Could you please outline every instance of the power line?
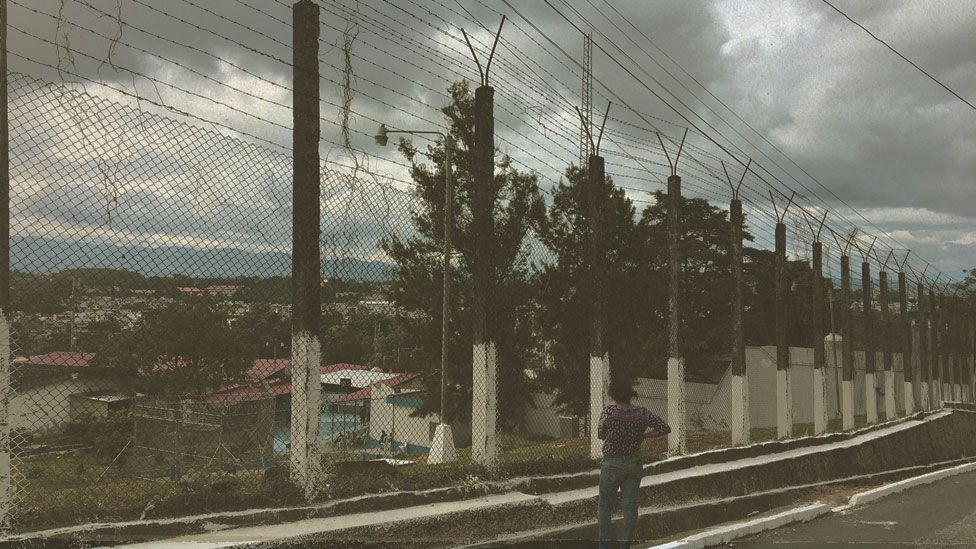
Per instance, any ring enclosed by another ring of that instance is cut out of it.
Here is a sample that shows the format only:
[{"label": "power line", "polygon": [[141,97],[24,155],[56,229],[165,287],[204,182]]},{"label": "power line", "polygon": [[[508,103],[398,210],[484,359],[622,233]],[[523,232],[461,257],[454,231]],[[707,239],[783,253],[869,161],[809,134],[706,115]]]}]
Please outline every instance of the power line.
[{"label": "power line", "polygon": [[861,29],[896,55],[937,84],[970,107],[971,109],[976,110],[976,105],[961,96],[927,71],[905,56],[895,49],[884,40],[882,39],[827,0],[821,1],[852,23]]}]

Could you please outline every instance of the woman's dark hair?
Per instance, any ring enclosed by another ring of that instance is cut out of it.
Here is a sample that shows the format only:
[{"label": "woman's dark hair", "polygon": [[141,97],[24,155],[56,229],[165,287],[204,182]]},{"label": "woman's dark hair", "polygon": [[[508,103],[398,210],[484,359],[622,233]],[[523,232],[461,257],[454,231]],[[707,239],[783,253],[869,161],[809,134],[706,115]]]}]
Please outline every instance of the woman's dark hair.
[{"label": "woman's dark hair", "polygon": [[616,402],[626,404],[630,404],[632,399],[636,396],[636,392],[633,386],[633,381],[614,379],[610,383],[608,389],[608,395]]}]

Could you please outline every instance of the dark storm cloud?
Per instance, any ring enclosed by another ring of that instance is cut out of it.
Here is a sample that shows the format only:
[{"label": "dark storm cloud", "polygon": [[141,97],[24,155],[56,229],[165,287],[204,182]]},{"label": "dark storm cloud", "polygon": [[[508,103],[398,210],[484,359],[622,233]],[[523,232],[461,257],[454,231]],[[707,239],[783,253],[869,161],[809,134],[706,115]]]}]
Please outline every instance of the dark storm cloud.
[{"label": "dark storm cloud", "polygon": [[[673,105],[684,103],[722,134],[802,194],[818,193],[831,207],[844,208],[715,101],[633,29],[631,23],[777,147],[883,230],[948,270],[976,264],[976,221],[970,207],[976,200],[976,114],[820,2],[615,1],[622,18],[602,0],[572,3],[579,15],[559,1],[552,4],[577,24],[590,23],[598,43],[628,68],[632,59],[648,72],[634,72]],[[496,129],[502,150],[514,155],[517,168],[537,171],[545,188],[575,159],[578,128],[572,106],[579,102],[578,67],[555,50],[545,36],[572,55],[580,55],[580,35],[545,3],[515,0],[511,3],[546,34],[543,38],[502,2],[463,1],[459,3],[323,0],[321,51],[324,153],[346,165],[354,162],[339,146],[343,30],[358,31],[352,51],[354,101],[350,127],[352,144],[360,161],[369,153],[373,169],[398,179],[408,179],[405,168],[382,159],[402,161],[392,149],[378,149],[370,138],[379,122],[402,127],[443,127],[447,83],[478,74],[459,35],[463,25],[484,57],[501,12],[510,16],[493,70],[496,89]],[[57,19],[35,14],[21,6],[56,15],[62,2],[17,0],[10,8],[12,24],[61,45],[61,67],[153,99],[160,95],[164,103],[286,146],[290,143],[290,12],[282,3],[123,0],[121,41],[158,54],[152,56],[120,44],[107,65],[111,42],[84,29],[117,37],[116,1],[65,2],[59,35]],[[837,5],[967,98],[976,98],[976,5],[965,0],[924,2],[842,1]],[[657,191],[666,171],[653,134],[611,120],[603,149],[618,185]],[[653,116],[652,122],[673,138],[688,123],[599,51],[594,52],[598,112],[612,95]],[[12,31],[10,50],[57,67],[58,49]],[[703,170],[687,164],[688,189],[721,203],[728,193]],[[55,72],[12,57],[11,68],[57,81]],[[230,106],[191,96],[131,74],[150,76]],[[645,127],[645,122],[618,104],[613,117]],[[783,173],[735,132],[740,133],[790,173]],[[90,91],[132,104],[126,97],[90,86]],[[74,65],[67,64],[66,46],[96,58],[74,54]],[[217,85],[187,68],[242,90]],[[680,111],[704,128],[706,124],[680,106]],[[487,29],[465,20],[469,10]],[[706,141],[693,137],[691,143],[715,151]],[[651,78],[663,83],[674,96],[661,92]],[[369,223],[369,208],[363,208],[363,223]],[[172,40],[161,41],[138,28]],[[250,75],[217,58],[247,69]]]}]

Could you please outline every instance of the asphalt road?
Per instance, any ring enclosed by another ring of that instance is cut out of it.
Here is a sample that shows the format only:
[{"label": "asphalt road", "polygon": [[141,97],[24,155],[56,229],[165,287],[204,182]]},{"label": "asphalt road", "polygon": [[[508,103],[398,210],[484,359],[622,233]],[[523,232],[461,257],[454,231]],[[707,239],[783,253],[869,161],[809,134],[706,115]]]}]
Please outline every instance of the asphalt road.
[{"label": "asphalt road", "polygon": [[748,548],[780,547],[787,548],[963,547],[976,548],[976,472],[956,476],[890,496],[852,511],[830,515],[810,522],[785,527],[731,543],[723,547]]}]

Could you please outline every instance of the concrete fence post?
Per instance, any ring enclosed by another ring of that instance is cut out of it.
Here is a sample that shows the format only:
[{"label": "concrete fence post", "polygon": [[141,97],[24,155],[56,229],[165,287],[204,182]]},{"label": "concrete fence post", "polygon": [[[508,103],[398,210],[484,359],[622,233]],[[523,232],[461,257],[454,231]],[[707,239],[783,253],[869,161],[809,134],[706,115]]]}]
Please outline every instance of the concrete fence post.
[{"label": "concrete fence post", "polygon": [[790,351],[787,339],[788,318],[787,301],[786,258],[786,225],[780,221],[775,225],[775,332],[777,371],[776,401],[777,405],[777,438],[788,438],[792,436],[793,426],[793,407],[790,378]]},{"label": "concrete fence post", "polygon": [[0,0],[0,531],[10,528],[12,505],[11,459],[12,455],[10,425],[11,374],[10,370],[11,350],[9,317],[10,311],[10,260],[9,247],[10,225],[10,193],[8,103],[7,48],[7,0]]},{"label": "concrete fence post", "polygon": [[814,350],[813,390],[814,435],[826,433],[828,423],[825,366],[825,345],[823,321],[824,296],[823,291],[822,260],[822,243],[818,240],[812,244],[812,258],[813,268],[811,277],[812,297],[812,311],[811,315],[812,335],[812,346]]},{"label": "concrete fence post", "polygon": [[930,319],[928,327],[929,333],[930,377],[930,388],[932,392],[931,399],[933,408],[942,408],[942,400],[941,363],[939,352],[939,333],[940,311],[938,307],[938,298],[933,288],[930,287],[928,292],[930,315]]},{"label": "concrete fence post", "polygon": [[873,289],[870,264],[866,259],[862,264],[862,304],[865,339],[864,344],[865,366],[865,394],[866,420],[868,424],[878,423],[877,389],[875,377],[876,359],[874,340],[873,303]]},{"label": "concrete fence post", "polygon": [[292,479],[303,491],[307,500],[314,498],[320,468],[319,441],[321,375],[319,331],[320,317],[320,164],[319,153],[320,129],[318,41],[319,35],[319,7],[310,0],[301,0],[293,5],[293,235],[292,262],[292,352],[291,367],[292,385],[290,458]]},{"label": "concrete fence post", "polygon": [[851,278],[850,257],[845,253],[841,258],[841,286],[842,356],[842,389],[841,396],[842,428],[846,431],[853,429],[855,424],[854,419],[854,375],[853,342],[853,322],[851,308]]},{"label": "concrete fence post", "polygon": [[963,313],[960,300],[954,296],[952,300],[953,306],[953,323],[952,327],[953,339],[953,355],[955,376],[954,381],[954,390],[957,401],[966,402],[967,398],[963,390],[965,382],[964,377],[965,369],[963,365]]},{"label": "concrete fence post", "polygon": [[967,315],[966,332],[968,344],[966,346],[966,359],[969,374],[966,378],[966,388],[969,392],[969,402],[976,402],[976,388],[973,384],[976,379],[976,316],[974,316],[973,310],[967,308]]},{"label": "concrete fence post", "polygon": [[745,346],[743,316],[743,299],[742,229],[743,223],[742,204],[740,198],[733,198],[730,204],[732,271],[733,286],[732,305],[732,401],[731,405],[732,433],[732,445],[743,445],[749,443],[750,437],[749,396],[745,357]]},{"label": "concrete fence post", "polygon": [[894,374],[889,304],[888,272],[883,266],[879,273],[879,303],[881,311],[880,328],[880,336],[882,345],[884,376],[884,394],[885,416],[887,421],[894,419],[897,415],[895,392],[895,378]]},{"label": "concrete fence post", "polygon": [[598,460],[602,455],[602,443],[597,437],[597,421],[607,401],[607,391],[609,383],[610,365],[605,329],[606,283],[606,261],[607,253],[605,237],[605,204],[602,191],[605,184],[605,165],[603,157],[594,155],[588,159],[588,202],[590,222],[589,262],[590,332],[590,457]]},{"label": "concrete fence post", "polygon": [[901,269],[898,274],[899,304],[899,329],[897,333],[901,334],[901,352],[904,377],[904,411],[907,416],[914,413],[915,408],[914,393],[913,389],[915,362],[914,326],[915,321],[909,319],[907,284],[906,273]]},{"label": "concrete fence post", "polygon": [[669,454],[683,454],[687,452],[686,421],[685,363],[682,354],[680,332],[680,324],[681,270],[682,266],[680,209],[681,197],[681,176],[671,175],[668,179],[668,208],[669,270],[668,365],[667,377],[668,387],[668,420],[671,430],[668,441]]},{"label": "concrete fence post", "polygon": [[922,282],[918,280],[916,289],[918,307],[916,326],[916,332],[918,340],[918,348],[919,376],[920,380],[919,387],[922,409],[930,410],[932,406],[930,383],[931,379],[929,346],[930,348],[929,335],[930,307],[929,302],[925,295],[925,288]]},{"label": "concrete fence post", "polygon": [[472,203],[474,254],[473,282],[474,290],[473,310],[472,389],[472,457],[475,462],[490,468],[497,464],[497,354],[495,338],[495,316],[493,312],[494,272],[493,265],[494,257],[493,242],[494,226],[493,211],[495,199],[494,183],[495,153],[493,107],[493,87],[484,84],[475,90],[475,129],[473,158],[474,184]]}]

